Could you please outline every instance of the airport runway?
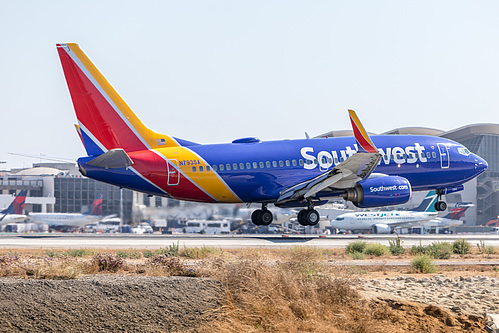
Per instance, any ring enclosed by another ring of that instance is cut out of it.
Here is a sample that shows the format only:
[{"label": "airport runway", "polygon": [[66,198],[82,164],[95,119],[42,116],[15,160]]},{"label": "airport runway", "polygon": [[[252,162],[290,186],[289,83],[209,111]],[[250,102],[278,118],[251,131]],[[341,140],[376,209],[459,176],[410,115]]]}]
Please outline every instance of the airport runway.
[{"label": "airport runway", "polygon": [[[363,241],[382,244],[388,246],[389,240],[396,237],[392,235],[330,235],[326,236],[310,235],[237,235],[212,236],[200,235],[153,235],[115,234],[0,234],[0,248],[74,248],[139,249],[157,249],[167,247],[173,244],[189,248],[206,246],[226,249],[243,248],[289,248],[295,246],[311,246],[325,248],[342,248],[354,241]],[[474,246],[483,240],[487,244],[499,248],[499,235],[481,234],[468,235],[406,235],[400,236],[404,247],[409,247],[420,244],[427,245],[437,242],[450,242],[464,238]]]}]

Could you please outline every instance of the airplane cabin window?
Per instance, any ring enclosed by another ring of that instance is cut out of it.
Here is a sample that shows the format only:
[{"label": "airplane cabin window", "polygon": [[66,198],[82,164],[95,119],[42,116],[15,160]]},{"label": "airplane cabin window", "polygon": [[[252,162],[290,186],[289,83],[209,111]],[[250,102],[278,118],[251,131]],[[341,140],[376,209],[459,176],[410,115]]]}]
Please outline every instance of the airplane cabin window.
[{"label": "airplane cabin window", "polygon": [[432,157],[435,158],[436,158],[436,153],[434,152],[432,152]]},{"label": "airplane cabin window", "polygon": [[258,168],[258,166],[257,162],[253,162],[253,168],[256,169]]},{"label": "airplane cabin window", "polygon": [[299,161],[299,165],[302,166],[304,165],[304,163],[303,159],[300,159]]},{"label": "airplane cabin window", "polygon": [[297,162],[294,158],[292,161],[292,164],[293,166],[297,166]]},{"label": "airplane cabin window", "polygon": [[246,163],[246,168],[249,169],[251,169],[251,163],[249,162]]},{"label": "airplane cabin window", "polygon": [[266,161],[266,167],[269,168],[270,168],[271,164],[270,165],[270,161]]},{"label": "airplane cabin window", "polygon": [[199,166],[199,171],[202,172],[204,171],[204,167],[203,166]]},{"label": "airplane cabin window", "polygon": [[239,169],[244,170],[244,163],[239,163]]},{"label": "airplane cabin window", "polygon": [[196,172],[196,168],[194,165],[192,168],[192,172]]},{"label": "airplane cabin window", "polygon": [[220,167],[220,171],[224,171],[224,166],[225,165],[221,164],[218,166]]},{"label": "airplane cabin window", "polygon": [[290,161],[288,160],[285,161],[287,167],[291,166],[290,165]]},{"label": "airplane cabin window", "polygon": [[260,168],[264,168],[264,163],[263,162],[259,162],[259,166]]},{"label": "airplane cabin window", "polygon": [[427,152],[426,154],[427,158],[430,158],[431,156],[430,152]]},{"label": "airplane cabin window", "polygon": [[233,170],[237,170],[238,168],[237,163],[233,163],[232,167],[233,165]]},{"label": "airplane cabin window", "polygon": [[206,167],[206,171],[209,172],[210,171],[210,167],[208,164]]},{"label": "airplane cabin window", "polygon": [[279,162],[279,166],[282,167],[284,166],[284,163],[281,159]]},{"label": "airplane cabin window", "polygon": [[276,161],[272,161],[272,165],[273,167],[277,167],[277,162]]},{"label": "airplane cabin window", "polygon": [[231,170],[231,166],[228,162],[226,165],[226,170],[229,171]]}]

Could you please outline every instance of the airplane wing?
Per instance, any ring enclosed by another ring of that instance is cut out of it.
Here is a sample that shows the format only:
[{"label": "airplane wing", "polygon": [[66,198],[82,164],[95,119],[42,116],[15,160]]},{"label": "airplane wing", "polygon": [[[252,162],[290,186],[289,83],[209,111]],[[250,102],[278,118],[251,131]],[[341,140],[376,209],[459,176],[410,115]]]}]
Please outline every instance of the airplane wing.
[{"label": "airplane wing", "polygon": [[350,118],[354,133],[358,146],[358,151],[353,155],[333,168],[333,169],[307,181],[301,183],[282,191],[276,203],[277,205],[292,201],[300,201],[314,196],[322,191],[327,191],[350,188],[354,186],[356,182],[369,177],[377,166],[381,159],[382,155],[380,154],[353,110],[349,110]]}]

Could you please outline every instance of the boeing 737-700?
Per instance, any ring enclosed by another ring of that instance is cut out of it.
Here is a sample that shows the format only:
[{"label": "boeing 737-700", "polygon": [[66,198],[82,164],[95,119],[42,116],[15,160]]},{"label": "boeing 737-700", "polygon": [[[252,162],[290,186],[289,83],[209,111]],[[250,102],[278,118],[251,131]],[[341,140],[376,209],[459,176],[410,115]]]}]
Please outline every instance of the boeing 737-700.
[{"label": "boeing 737-700", "polygon": [[184,200],[211,203],[259,203],[262,207],[252,212],[252,222],[258,225],[269,225],[274,217],[268,208],[269,203],[281,207],[305,207],[298,213],[298,221],[303,225],[316,225],[320,217],[314,206],[326,203],[332,197],[342,197],[362,208],[395,205],[407,202],[413,191],[436,190],[439,197],[435,208],[440,211],[446,210],[446,203],[440,199],[444,194],[462,190],[463,184],[481,174],[488,167],[486,162],[459,143],[440,137],[404,135],[369,136],[354,111],[348,110],[355,137],[350,137],[271,141],[264,142],[254,137],[236,139],[230,143],[205,145],[158,133],[145,126],[77,44],[57,44],[57,48],[78,121],[77,129],[88,156],[79,158],[78,163],[81,173],[90,178],[149,194]]}]

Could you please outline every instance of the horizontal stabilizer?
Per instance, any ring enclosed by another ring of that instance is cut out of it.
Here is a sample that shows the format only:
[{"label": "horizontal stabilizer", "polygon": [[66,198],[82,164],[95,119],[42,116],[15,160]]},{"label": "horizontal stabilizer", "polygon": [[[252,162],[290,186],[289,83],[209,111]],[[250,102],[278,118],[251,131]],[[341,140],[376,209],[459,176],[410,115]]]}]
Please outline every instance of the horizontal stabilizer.
[{"label": "horizontal stabilizer", "polygon": [[133,162],[128,155],[123,149],[112,149],[86,163],[88,165],[109,169],[118,168],[126,168],[132,166]]}]

